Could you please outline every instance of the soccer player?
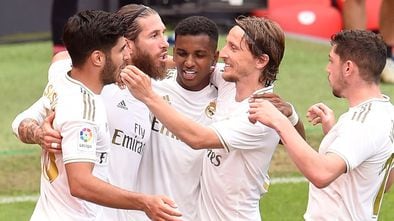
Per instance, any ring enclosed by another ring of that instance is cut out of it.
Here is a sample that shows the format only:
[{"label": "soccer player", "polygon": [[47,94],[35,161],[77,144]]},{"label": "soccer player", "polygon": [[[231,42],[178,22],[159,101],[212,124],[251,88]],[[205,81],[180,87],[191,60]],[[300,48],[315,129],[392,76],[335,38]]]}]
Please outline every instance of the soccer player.
[{"label": "soccer player", "polygon": [[[132,132],[124,133],[129,127],[130,121],[125,119],[132,119],[142,114],[147,115],[148,111],[139,105],[134,105],[129,101],[136,101],[127,90],[121,93],[110,93],[109,87],[116,91],[117,86],[105,86],[102,95],[105,99],[111,133],[113,142],[111,150],[116,152],[110,155],[110,161],[109,165],[111,182],[121,187],[146,193],[167,195],[176,200],[178,208],[183,214],[182,220],[196,220],[196,203],[198,199],[199,185],[202,163],[202,157],[206,152],[193,150],[174,136],[155,118],[152,124],[153,131],[150,144],[144,145],[143,158],[139,167],[140,155],[125,147],[131,146],[134,137]],[[176,108],[198,121],[210,122],[215,110],[217,89],[209,83],[211,73],[215,71],[219,72],[222,68],[216,67],[218,31],[216,25],[209,19],[199,16],[195,16],[180,22],[175,30],[176,38],[174,53],[174,59],[177,64],[178,73],[174,70],[166,80],[155,83],[155,89]],[[135,49],[140,48],[146,48],[146,41],[155,32],[147,31],[153,25],[136,27],[130,19],[134,16],[130,14],[125,16],[131,29],[139,28],[143,32],[136,38],[128,35],[128,40],[134,39],[131,43],[135,45]],[[270,94],[270,99],[288,116],[296,114],[289,105],[274,94]],[[115,214],[107,209],[105,215],[112,214],[108,218],[117,216],[117,220],[127,219],[126,212],[118,210]],[[150,128],[145,128],[145,138],[149,137]],[[296,121],[297,125],[301,125],[300,133],[304,133],[301,121]],[[43,141],[44,145],[50,145],[51,141],[60,142],[56,140]],[[135,178],[135,169],[140,169],[138,178]],[[131,184],[135,181],[139,182],[136,189]],[[137,220],[148,219],[145,215]],[[141,24],[140,20],[137,16],[136,23]],[[163,24],[159,22],[151,22],[151,24]],[[155,50],[137,53],[150,53]],[[147,62],[156,60],[151,57]],[[179,182],[175,179],[180,179],[184,182]],[[129,5],[129,11],[133,11]],[[160,39],[159,36],[152,39]],[[156,45],[150,42],[151,46]],[[132,52],[132,56],[137,54]],[[194,110],[192,114],[189,110]],[[139,215],[135,213],[131,216]],[[192,100],[199,102],[190,102]]]},{"label": "soccer player", "polygon": [[385,65],[386,47],[381,37],[371,32],[359,30],[346,30],[333,35],[331,42],[332,46],[327,67],[329,83],[335,97],[345,98],[349,105],[349,110],[341,116],[336,124],[333,111],[323,103],[315,104],[308,109],[307,118],[314,124],[321,123],[325,136],[320,146],[318,153],[299,137],[285,117],[280,113],[268,102],[261,99],[252,99],[250,105],[250,120],[268,125],[277,131],[290,156],[300,170],[310,182],[308,206],[304,216],[305,220],[377,220],[385,186],[393,163],[394,155],[394,109],[387,96],[381,94],[379,86],[381,72]]},{"label": "soccer player", "polygon": [[60,72],[58,77],[50,80],[47,85],[42,99],[48,111],[57,111],[53,123],[54,129],[58,130],[62,136],[62,153],[55,154],[43,150],[41,160],[42,165],[41,186],[41,194],[34,211],[31,220],[96,220],[103,214],[101,205],[112,207],[143,210],[151,217],[155,219],[172,219],[172,215],[179,216],[180,214],[170,207],[174,204],[169,198],[144,195],[120,189],[107,183],[108,179],[108,153],[110,141],[104,104],[99,96],[104,85],[119,82],[119,74],[130,54],[124,37],[126,26],[121,17],[114,14],[100,11],[85,11],[72,16],[65,25],[63,39],[72,61],[72,69],[67,72]]},{"label": "soccer player", "polygon": [[[173,57],[177,69],[170,71],[168,78],[154,83],[154,89],[164,100],[179,111],[186,114],[193,119],[200,123],[205,124],[211,123],[216,107],[217,88],[210,83],[210,77],[213,71],[221,69],[216,64],[218,57],[217,47],[218,37],[218,30],[216,24],[208,18],[200,16],[193,16],[180,21],[175,28],[175,43],[173,51]],[[182,219],[186,221],[197,220],[196,203],[200,188],[200,178],[203,156],[206,152],[191,149],[167,129],[155,116],[152,122],[152,131],[151,138],[144,152],[139,170],[137,182],[137,190],[144,193],[157,194],[163,194],[171,197],[177,203],[179,210],[183,213]],[[141,217],[137,220],[146,220],[148,217]]]},{"label": "soccer player", "polygon": [[227,43],[220,52],[225,64],[223,75],[215,74],[212,80],[218,87],[217,113],[213,116],[218,121],[208,126],[204,126],[180,114],[151,89],[150,79],[136,68],[132,66],[126,67],[122,72],[122,78],[134,96],[144,102],[158,119],[176,136],[194,149],[209,149],[205,152],[201,177],[201,190],[196,208],[198,212],[198,220],[260,220],[259,201],[261,197],[267,190],[269,184],[268,167],[273,153],[279,141],[279,136],[275,131],[261,124],[251,124],[248,120],[248,98],[254,93],[260,94],[272,91],[278,68],[284,53],[284,33],[277,24],[267,19],[252,17],[236,19],[237,24],[230,31],[227,37]]},{"label": "soccer player", "polygon": [[[114,84],[110,84],[105,86],[101,94],[104,100],[107,112],[112,146],[108,164],[109,168],[109,183],[130,191],[135,190],[134,185],[139,164],[143,150],[150,135],[150,130],[149,111],[144,104],[133,98],[127,90],[121,90]],[[152,71],[152,77],[158,77],[162,76],[163,67],[166,63],[168,43],[166,42],[164,34],[165,28],[158,14],[151,8],[141,5],[130,4],[121,8],[118,12],[123,18],[127,24],[126,41],[131,46],[134,51],[130,53],[131,59],[127,60],[137,63],[145,62],[150,64],[145,71]],[[33,107],[21,114],[14,120],[13,125],[14,132],[18,135],[22,141],[32,143],[39,143],[46,151],[60,153],[60,150],[52,148],[54,144],[60,148],[57,144],[61,143],[61,137],[59,133],[51,128],[51,123],[49,120],[44,126],[44,131],[37,125],[43,120],[41,116],[45,116],[42,110],[42,104],[38,101]],[[59,71],[67,72],[71,68],[70,64],[71,62],[67,54],[63,53],[55,55],[49,71],[49,79],[57,78]],[[107,220],[111,219],[120,220],[130,220],[125,210],[108,208],[104,208],[104,214],[101,220]],[[150,47],[149,53],[143,53],[140,48],[144,48],[148,46]],[[126,116],[123,118],[118,116]]]},{"label": "soccer player", "polygon": [[[208,18],[201,16],[191,16],[179,22],[175,28],[175,43],[173,51],[174,59],[177,69],[171,71],[167,79],[154,83],[153,88],[167,103],[190,118],[204,125],[212,124],[216,108],[217,88],[209,82],[212,75],[219,74],[223,69],[223,64],[217,64],[218,54],[217,48],[218,36],[218,30],[216,24]],[[137,180],[137,190],[148,194],[164,194],[174,199],[183,215],[182,220],[198,220],[196,207],[200,190],[200,177],[202,169],[203,156],[207,153],[203,150],[193,150],[185,143],[180,140],[165,127],[155,116],[152,123],[152,133],[150,142],[145,149],[142,159]],[[275,104],[290,116],[292,109],[276,95],[270,94],[269,99],[275,100]],[[302,122],[295,122],[302,125],[301,133],[304,133]],[[143,220],[144,216],[137,219]]]}]

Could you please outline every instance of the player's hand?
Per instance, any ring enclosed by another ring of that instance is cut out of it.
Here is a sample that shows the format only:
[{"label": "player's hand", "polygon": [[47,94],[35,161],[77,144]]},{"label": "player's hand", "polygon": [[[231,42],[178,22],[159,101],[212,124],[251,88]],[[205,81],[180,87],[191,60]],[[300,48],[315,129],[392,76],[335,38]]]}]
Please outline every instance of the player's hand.
[{"label": "player's hand", "polygon": [[326,134],[328,133],[335,123],[336,122],[334,113],[329,107],[322,103],[318,103],[313,105],[308,109],[307,113],[307,117],[308,121],[312,123],[314,125],[316,125],[320,123],[322,124],[323,133]]},{"label": "player's hand", "polygon": [[40,142],[39,143],[42,148],[49,152],[54,153],[61,153],[61,143],[62,139],[61,134],[57,130],[53,129],[53,121],[55,116],[55,112],[51,112],[44,120],[40,127],[41,130],[39,138],[40,138]]},{"label": "player's hand", "polygon": [[290,104],[286,102],[278,95],[274,93],[264,93],[262,94],[254,94],[253,93],[252,98],[262,98],[271,102],[281,113],[287,117],[289,117],[292,113],[292,109]]},{"label": "player's hand", "polygon": [[136,67],[132,65],[127,65],[122,71],[120,75],[122,81],[127,87],[134,97],[135,97],[145,103],[146,100],[153,96],[154,93],[153,93],[151,85],[151,81],[150,77]]},{"label": "player's hand", "polygon": [[278,120],[285,119],[287,120],[283,113],[278,110],[272,103],[264,99],[260,98],[255,98],[253,97],[249,99],[249,112],[248,110],[249,115],[248,117],[250,122],[252,123],[256,123],[258,121],[261,123],[266,125],[272,128],[276,128],[274,126],[274,122]]},{"label": "player's hand", "polygon": [[149,218],[154,221],[178,221],[182,219],[180,218],[182,215],[177,209],[177,207],[174,201],[173,201],[169,198],[165,196],[157,195],[159,196],[155,196],[147,195],[146,198],[145,203],[145,207],[144,211]]}]

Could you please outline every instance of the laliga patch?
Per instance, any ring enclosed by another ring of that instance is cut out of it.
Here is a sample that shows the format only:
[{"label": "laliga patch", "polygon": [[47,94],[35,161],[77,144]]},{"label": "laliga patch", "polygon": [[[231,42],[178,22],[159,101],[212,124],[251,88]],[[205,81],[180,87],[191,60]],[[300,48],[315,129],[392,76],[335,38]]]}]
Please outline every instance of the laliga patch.
[{"label": "laliga patch", "polygon": [[84,151],[90,151],[94,150],[93,146],[94,142],[94,137],[93,130],[89,128],[82,128],[79,133],[78,145],[78,149]]}]

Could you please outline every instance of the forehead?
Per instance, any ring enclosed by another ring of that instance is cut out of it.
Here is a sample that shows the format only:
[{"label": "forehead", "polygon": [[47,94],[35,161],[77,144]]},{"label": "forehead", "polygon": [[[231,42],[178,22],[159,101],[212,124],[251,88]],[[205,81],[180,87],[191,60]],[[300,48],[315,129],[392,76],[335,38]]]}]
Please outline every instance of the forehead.
[{"label": "forehead", "polygon": [[138,21],[139,24],[141,28],[141,34],[145,34],[158,31],[161,32],[162,32],[166,29],[160,17],[157,13],[156,13],[143,17],[139,18]]},{"label": "forehead", "polygon": [[333,45],[330,50],[329,55],[329,57],[333,58],[337,58],[338,57],[339,59],[339,55],[335,53],[336,45]]},{"label": "forehead", "polygon": [[244,34],[244,31],[237,25],[232,28],[231,29],[228,34],[227,37],[227,41],[229,41],[235,43],[240,43],[243,38]]},{"label": "forehead", "polygon": [[176,38],[175,44],[175,48],[186,50],[209,50],[213,49],[213,45],[214,45],[211,39],[208,35],[204,34],[199,34],[201,35],[178,35]]}]

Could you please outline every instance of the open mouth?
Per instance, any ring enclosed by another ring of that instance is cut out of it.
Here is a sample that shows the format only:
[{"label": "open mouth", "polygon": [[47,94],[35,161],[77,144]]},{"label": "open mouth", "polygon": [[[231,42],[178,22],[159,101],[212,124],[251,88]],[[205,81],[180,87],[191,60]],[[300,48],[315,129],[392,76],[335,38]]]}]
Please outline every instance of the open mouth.
[{"label": "open mouth", "polygon": [[182,70],[182,75],[184,79],[191,80],[192,80],[196,77],[197,73],[196,71],[192,70],[184,70],[183,72]]},{"label": "open mouth", "polygon": [[231,69],[231,65],[227,63],[225,63],[224,67],[224,71],[227,71],[230,67]]},{"label": "open mouth", "polygon": [[167,60],[168,56],[168,54],[166,53],[164,53],[160,55],[159,60],[163,62],[165,62]]}]

